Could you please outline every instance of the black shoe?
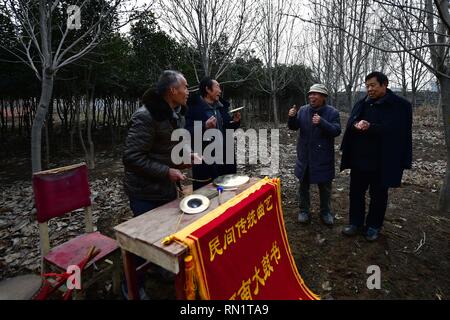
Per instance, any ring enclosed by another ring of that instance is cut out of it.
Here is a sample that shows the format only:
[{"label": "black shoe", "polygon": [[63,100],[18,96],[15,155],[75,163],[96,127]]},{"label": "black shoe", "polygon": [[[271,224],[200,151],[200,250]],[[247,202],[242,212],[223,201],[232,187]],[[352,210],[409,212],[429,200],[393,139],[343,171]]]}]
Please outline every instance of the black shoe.
[{"label": "black shoe", "polygon": [[310,214],[307,212],[300,212],[298,215],[298,222],[305,224],[310,222]]},{"label": "black shoe", "polygon": [[333,215],[329,212],[321,214],[321,219],[324,224],[328,226],[332,226],[334,223],[334,219]]},{"label": "black shoe", "polygon": [[376,229],[376,228],[369,227],[366,232],[365,235],[365,239],[370,242],[376,241],[379,237],[380,231],[380,229]]},{"label": "black shoe", "polygon": [[353,225],[346,225],[342,231],[342,235],[343,234],[350,237],[353,236],[354,236],[362,232],[362,227],[360,227]]},{"label": "black shoe", "polygon": [[[127,286],[126,281],[122,281],[121,286],[122,295],[125,300],[128,300],[128,290]],[[145,288],[140,287],[138,291],[139,293],[140,300],[150,300],[144,289]]]}]

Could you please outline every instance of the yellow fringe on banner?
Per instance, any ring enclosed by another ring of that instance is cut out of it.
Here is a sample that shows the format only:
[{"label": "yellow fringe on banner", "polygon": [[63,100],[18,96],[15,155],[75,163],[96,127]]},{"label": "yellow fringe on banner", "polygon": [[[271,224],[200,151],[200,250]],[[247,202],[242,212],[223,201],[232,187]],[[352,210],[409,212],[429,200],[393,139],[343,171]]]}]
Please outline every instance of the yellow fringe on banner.
[{"label": "yellow fringe on banner", "polygon": [[194,277],[194,282],[197,284],[196,289],[198,290],[199,300],[210,300],[210,296],[206,288],[206,284],[203,278],[202,271],[201,263],[201,259],[198,255],[199,253],[196,249],[195,245],[197,245],[193,239],[187,238],[185,241],[185,243],[189,248],[191,254],[193,258],[193,268],[192,273]]},{"label": "yellow fringe on banner", "polygon": [[189,255],[184,258],[185,266],[185,289],[184,287],[185,292],[186,300],[195,300],[196,298],[196,289],[194,277],[194,264],[192,255]]}]

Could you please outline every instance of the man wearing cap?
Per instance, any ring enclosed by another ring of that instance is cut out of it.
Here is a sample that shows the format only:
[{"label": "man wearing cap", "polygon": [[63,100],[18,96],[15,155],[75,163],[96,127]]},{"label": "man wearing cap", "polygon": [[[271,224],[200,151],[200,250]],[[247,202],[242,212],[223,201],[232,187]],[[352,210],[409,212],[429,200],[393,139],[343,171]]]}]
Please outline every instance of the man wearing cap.
[{"label": "man wearing cap", "polygon": [[310,220],[310,196],[309,194],[310,184],[318,184],[320,196],[320,216],[322,221],[325,225],[332,226],[334,223],[334,217],[331,211],[331,203],[332,181],[335,176],[335,164],[334,141],[335,137],[339,136],[341,131],[339,111],[325,102],[328,95],[328,89],[322,84],[314,84],[310,89],[308,94],[309,104],[304,106],[299,109],[294,105],[289,112],[288,127],[292,130],[299,130],[297,146],[297,157],[295,169],[295,174],[300,181],[299,196],[299,200],[300,211],[298,215],[298,222],[307,224]]}]

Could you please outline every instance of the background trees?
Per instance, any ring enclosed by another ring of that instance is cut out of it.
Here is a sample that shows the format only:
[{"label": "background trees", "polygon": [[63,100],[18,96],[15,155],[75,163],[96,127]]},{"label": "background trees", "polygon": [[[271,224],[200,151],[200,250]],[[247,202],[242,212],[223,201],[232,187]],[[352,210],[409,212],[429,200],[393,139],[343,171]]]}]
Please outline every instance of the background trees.
[{"label": "background trees", "polygon": [[[406,96],[416,107],[422,103],[422,90],[427,90],[439,97],[439,113],[444,125],[448,159],[450,159],[450,77],[448,52],[450,18],[447,1],[429,0],[401,0],[349,1],[310,0],[302,2],[287,0],[235,0],[229,1],[175,0],[159,1],[138,9],[134,0],[53,0],[0,0],[0,130],[2,147],[17,141],[31,141],[32,172],[47,167],[53,152],[81,150],[91,167],[95,165],[94,141],[120,147],[131,114],[139,105],[139,97],[155,81],[162,70],[172,68],[183,72],[194,91],[200,78],[206,75],[214,76],[223,84],[225,96],[236,106],[246,106],[243,116],[248,125],[256,121],[273,121],[276,126],[285,119],[287,110],[291,105],[306,103],[306,92],[313,82],[323,82],[331,91],[330,102],[342,110],[349,110],[363,89],[364,75],[376,69],[387,73],[391,81],[391,88]],[[68,4],[80,5],[82,14],[81,27],[78,31],[67,28]],[[449,212],[450,170],[447,160],[447,171],[441,194],[440,209]],[[14,151],[10,148],[3,148],[5,156]],[[128,22],[130,27],[125,31],[120,27]],[[41,147],[45,151],[42,164]]]}]

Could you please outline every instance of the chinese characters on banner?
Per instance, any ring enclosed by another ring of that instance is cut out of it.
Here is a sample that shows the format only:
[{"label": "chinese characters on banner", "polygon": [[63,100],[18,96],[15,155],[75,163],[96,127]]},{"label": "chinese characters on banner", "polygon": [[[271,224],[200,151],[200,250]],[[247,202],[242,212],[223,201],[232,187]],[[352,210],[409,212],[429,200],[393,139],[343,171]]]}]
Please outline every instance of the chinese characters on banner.
[{"label": "chinese characters on banner", "polygon": [[187,241],[195,261],[197,279],[201,298],[217,300],[279,300],[318,299],[318,297],[307,288],[299,274],[290,250],[284,224],[280,195],[280,180],[265,179],[249,189],[255,188],[249,195],[236,203],[231,201],[223,205],[224,212],[216,218],[200,227],[189,235]]}]

